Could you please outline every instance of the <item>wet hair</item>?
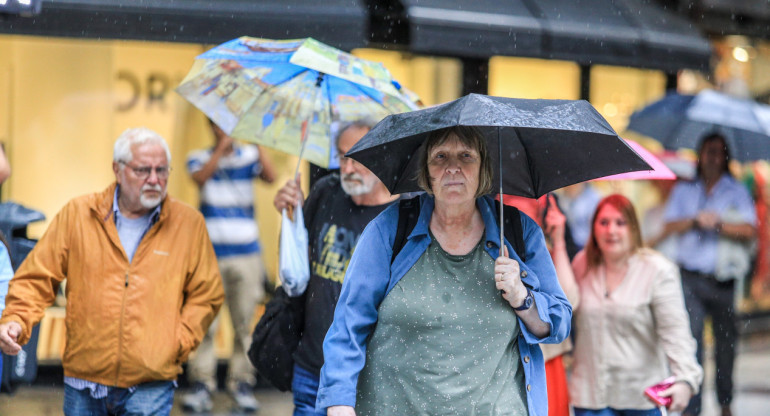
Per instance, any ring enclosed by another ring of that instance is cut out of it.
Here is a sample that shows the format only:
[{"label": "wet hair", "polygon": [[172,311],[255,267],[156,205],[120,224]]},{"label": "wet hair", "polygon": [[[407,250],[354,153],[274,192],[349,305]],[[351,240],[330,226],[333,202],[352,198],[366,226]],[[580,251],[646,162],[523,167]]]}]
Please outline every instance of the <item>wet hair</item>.
[{"label": "wet hair", "polygon": [[702,138],[699,144],[698,151],[698,158],[696,170],[696,176],[701,178],[702,170],[702,160],[701,156],[703,149],[705,145],[711,142],[719,140],[722,142],[725,155],[725,158],[722,165],[722,172],[730,174],[729,167],[729,163],[731,159],[730,150],[728,146],[725,138],[722,134],[715,132],[706,135]]},{"label": "wet hair", "polygon": [[619,194],[613,194],[602,199],[597,206],[592,217],[590,235],[585,248],[586,256],[589,268],[597,267],[602,261],[602,254],[598,246],[594,230],[599,212],[607,205],[612,206],[620,212],[629,227],[633,254],[643,246],[641,232],[639,222],[632,202],[624,196]]},{"label": "wet hair", "polygon": [[351,128],[359,128],[363,129],[370,130],[379,122],[373,118],[362,118],[357,120],[341,124],[337,130],[336,134],[334,138],[334,143],[337,148],[339,148],[339,141],[343,133],[347,130]]},{"label": "wet hair", "polygon": [[152,130],[144,127],[130,128],[124,131],[117,139],[114,145],[113,162],[131,162],[133,158],[132,148],[137,145],[148,143],[159,144],[165,152],[167,159],[167,163],[171,164],[171,156],[169,148],[165,140],[159,134]]},{"label": "wet hair", "polygon": [[481,196],[491,192],[493,185],[493,173],[491,163],[489,159],[486,141],[483,135],[477,128],[468,126],[455,126],[430,132],[424,146],[424,150],[419,154],[419,169],[416,176],[416,180],[420,188],[430,195],[433,195],[432,191],[429,171],[428,166],[428,156],[432,149],[446,142],[452,133],[456,136],[462,144],[472,149],[476,150],[480,158],[479,182],[475,197]]}]

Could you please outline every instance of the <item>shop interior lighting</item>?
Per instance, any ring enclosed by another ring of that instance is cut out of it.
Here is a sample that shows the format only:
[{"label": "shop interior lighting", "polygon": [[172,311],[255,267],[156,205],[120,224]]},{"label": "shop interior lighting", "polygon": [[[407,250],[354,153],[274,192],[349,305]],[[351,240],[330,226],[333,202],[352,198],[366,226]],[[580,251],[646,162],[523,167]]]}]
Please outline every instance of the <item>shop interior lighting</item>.
[{"label": "shop interior lighting", "polygon": [[745,48],[741,47],[735,47],[734,49],[733,47],[732,55],[734,59],[740,62],[744,62],[744,63],[749,61],[749,53]]}]

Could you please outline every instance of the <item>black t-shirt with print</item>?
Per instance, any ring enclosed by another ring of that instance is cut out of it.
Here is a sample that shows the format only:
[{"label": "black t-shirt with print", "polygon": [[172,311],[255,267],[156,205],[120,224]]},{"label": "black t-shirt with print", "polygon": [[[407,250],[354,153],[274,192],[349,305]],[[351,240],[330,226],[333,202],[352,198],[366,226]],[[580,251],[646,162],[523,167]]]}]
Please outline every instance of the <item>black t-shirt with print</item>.
[{"label": "black t-shirt with print", "polygon": [[330,174],[318,181],[313,187],[303,206],[305,222],[309,240],[310,279],[305,294],[305,328],[299,345],[294,355],[295,363],[315,374],[319,374],[323,363],[323,340],[332,322],[335,308],[341,289],[343,278],[357,241],[367,224],[390,204],[375,206],[359,206],[341,189],[339,174]]}]

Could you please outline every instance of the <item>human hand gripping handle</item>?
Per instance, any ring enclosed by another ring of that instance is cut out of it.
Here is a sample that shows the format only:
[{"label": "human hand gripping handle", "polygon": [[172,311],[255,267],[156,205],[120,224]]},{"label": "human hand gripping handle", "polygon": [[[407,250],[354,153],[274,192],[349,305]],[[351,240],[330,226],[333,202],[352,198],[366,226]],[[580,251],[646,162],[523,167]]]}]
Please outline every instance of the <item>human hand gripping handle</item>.
[{"label": "human hand gripping handle", "polygon": [[10,322],[0,325],[0,348],[4,354],[15,355],[21,351],[21,346],[17,343],[19,335],[21,334],[22,328],[20,324],[16,322]]},{"label": "human hand gripping handle", "polygon": [[527,295],[527,290],[520,278],[520,267],[517,261],[508,257],[508,251],[506,246],[503,246],[501,255],[495,260],[494,275],[496,288],[502,292],[501,295],[514,308],[520,307],[524,302]]},{"label": "human hand gripping handle", "polygon": [[677,381],[672,386],[665,390],[661,391],[659,395],[663,397],[670,397],[672,400],[668,408],[671,412],[682,412],[687,406],[693,393],[691,387],[685,381]]},{"label": "human hand gripping handle", "polygon": [[291,210],[298,205],[303,203],[304,197],[300,185],[300,174],[297,174],[295,179],[287,181],[285,185],[279,190],[274,199],[274,205],[279,213],[286,209]]},{"label": "human hand gripping handle", "polygon": [[327,416],[354,416],[356,415],[353,407],[349,406],[332,406],[327,409]]}]

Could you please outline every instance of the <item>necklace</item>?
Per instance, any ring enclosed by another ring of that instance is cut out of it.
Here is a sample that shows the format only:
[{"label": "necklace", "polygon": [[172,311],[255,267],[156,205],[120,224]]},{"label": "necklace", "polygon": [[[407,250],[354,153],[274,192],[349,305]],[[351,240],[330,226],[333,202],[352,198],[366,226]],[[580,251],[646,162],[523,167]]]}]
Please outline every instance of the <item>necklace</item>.
[{"label": "necklace", "polygon": [[[613,292],[619,287],[626,275],[628,268],[628,261],[626,261],[621,268],[615,270],[618,271],[613,272],[610,279],[608,279],[608,269],[606,263],[601,264],[600,273],[602,280],[603,290],[605,298],[609,298],[612,292]],[[610,289],[610,283],[614,283],[611,291]],[[617,284],[614,284],[615,280],[618,280]]]}]

